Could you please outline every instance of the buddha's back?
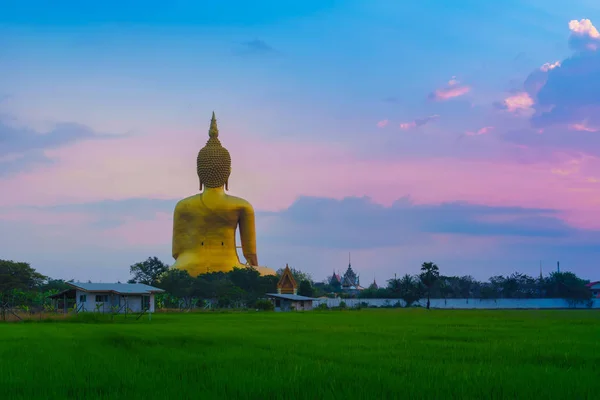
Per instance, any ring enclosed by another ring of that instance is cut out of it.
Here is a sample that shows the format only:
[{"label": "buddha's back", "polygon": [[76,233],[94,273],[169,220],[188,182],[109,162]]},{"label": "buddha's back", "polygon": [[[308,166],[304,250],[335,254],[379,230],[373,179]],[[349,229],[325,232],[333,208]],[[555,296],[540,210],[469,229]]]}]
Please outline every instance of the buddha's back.
[{"label": "buddha's back", "polygon": [[173,256],[177,260],[174,267],[187,270],[191,275],[220,271],[225,272],[241,265],[237,254],[235,236],[237,227],[252,209],[249,203],[242,199],[222,193],[214,193],[210,191],[206,191],[182,200],[178,203],[175,209],[173,240]]}]

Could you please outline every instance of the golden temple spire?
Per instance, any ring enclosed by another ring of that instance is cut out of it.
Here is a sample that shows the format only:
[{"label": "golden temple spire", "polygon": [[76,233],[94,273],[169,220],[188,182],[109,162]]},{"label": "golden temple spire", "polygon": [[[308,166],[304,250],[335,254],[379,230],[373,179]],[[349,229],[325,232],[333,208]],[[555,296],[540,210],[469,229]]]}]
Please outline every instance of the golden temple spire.
[{"label": "golden temple spire", "polygon": [[212,138],[218,138],[219,133],[217,125],[217,123],[214,111],[213,110],[209,131],[209,137]]}]

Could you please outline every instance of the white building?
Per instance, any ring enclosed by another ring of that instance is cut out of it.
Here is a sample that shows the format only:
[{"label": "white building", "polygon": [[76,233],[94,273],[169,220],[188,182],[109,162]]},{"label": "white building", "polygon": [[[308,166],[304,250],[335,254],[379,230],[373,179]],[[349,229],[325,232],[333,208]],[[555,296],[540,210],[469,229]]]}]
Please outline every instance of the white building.
[{"label": "white building", "polygon": [[598,282],[593,282],[587,285],[591,291],[592,293],[592,297],[595,298],[600,298],[600,281],[596,281]]},{"label": "white building", "polygon": [[144,311],[155,312],[155,294],[163,293],[164,290],[144,284],[112,283],[93,283],[67,282],[71,288],[50,297],[59,303],[62,299],[62,307],[66,312],[66,309],[75,305],[78,312],[135,313],[139,313]]}]

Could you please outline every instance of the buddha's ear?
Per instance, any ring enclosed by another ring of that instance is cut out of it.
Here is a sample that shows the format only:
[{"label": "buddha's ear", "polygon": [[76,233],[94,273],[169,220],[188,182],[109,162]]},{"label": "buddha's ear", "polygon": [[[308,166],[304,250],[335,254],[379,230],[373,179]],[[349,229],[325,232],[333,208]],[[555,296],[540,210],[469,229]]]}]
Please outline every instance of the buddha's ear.
[{"label": "buddha's ear", "polygon": [[201,180],[199,182],[199,189],[201,192],[203,188],[203,184]]},{"label": "buddha's ear", "polygon": [[226,180],[225,185],[225,190],[228,190],[228,180]]}]

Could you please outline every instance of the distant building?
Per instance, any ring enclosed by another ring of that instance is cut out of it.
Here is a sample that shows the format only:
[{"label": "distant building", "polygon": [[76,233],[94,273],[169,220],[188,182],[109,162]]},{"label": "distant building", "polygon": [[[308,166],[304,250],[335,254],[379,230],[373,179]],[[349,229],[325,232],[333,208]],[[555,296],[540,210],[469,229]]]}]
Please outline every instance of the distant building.
[{"label": "distant building", "polygon": [[[74,304],[78,312],[94,312],[92,311],[120,313],[131,312],[138,313],[144,311],[154,312],[155,308],[155,294],[163,293],[165,291],[158,288],[143,284],[103,283],[94,283],[66,282],[71,288],[49,297],[55,301],[55,308],[62,308],[66,311],[68,304]],[[62,307],[58,306],[62,299]]]},{"label": "distant building", "polygon": [[369,287],[369,289],[372,290],[378,290],[379,288],[377,284],[375,278],[373,282]]},{"label": "distant building", "polygon": [[335,286],[340,285],[343,292],[351,294],[356,294],[361,291],[366,289],[360,285],[360,277],[352,270],[350,257],[348,267],[346,271],[342,277],[334,272],[331,278],[330,283],[331,286]]},{"label": "distant building", "polygon": [[590,290],[592,294],[592,297],[596,298],[600,298],[600,281],[595,281],[597,282],[592,282],[586,285]]},{"label": "distant building", "polygon": [[273,303],[275,311],[289,311],[293,310],[300,311],[305,311],[312,310],[312,305],[314,298],[297,295],[297,288],[298,286],[288,265],[287,264],[277,285],[277,294],[268,294],[266,295]]}]

